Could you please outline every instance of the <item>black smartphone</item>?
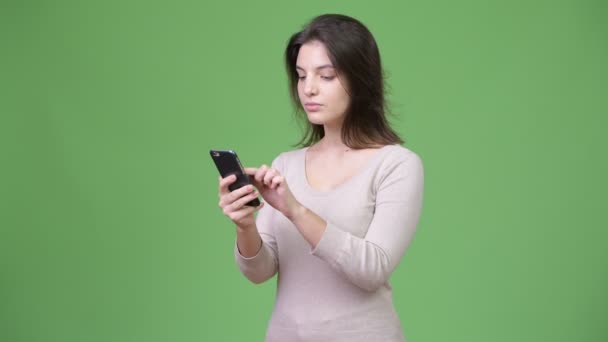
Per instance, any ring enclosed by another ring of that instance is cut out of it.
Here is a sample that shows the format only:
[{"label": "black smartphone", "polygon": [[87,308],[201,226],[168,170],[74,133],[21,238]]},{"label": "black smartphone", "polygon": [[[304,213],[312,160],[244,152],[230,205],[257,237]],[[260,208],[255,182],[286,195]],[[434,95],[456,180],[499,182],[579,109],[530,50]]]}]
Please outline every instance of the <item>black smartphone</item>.
[{"label": "black smartphone", "polygon": [[[236,181],[229,185],[229,190],[233,191],[244,186],[251,184],[249,177],[245,172],[237,155],[233,150],[217,150],[211,149],[210,154],[222,178],[225,178],[233,174],[237,177]],[[258,198],[246,203],[246,205],[256,207],[261,204]]]}]

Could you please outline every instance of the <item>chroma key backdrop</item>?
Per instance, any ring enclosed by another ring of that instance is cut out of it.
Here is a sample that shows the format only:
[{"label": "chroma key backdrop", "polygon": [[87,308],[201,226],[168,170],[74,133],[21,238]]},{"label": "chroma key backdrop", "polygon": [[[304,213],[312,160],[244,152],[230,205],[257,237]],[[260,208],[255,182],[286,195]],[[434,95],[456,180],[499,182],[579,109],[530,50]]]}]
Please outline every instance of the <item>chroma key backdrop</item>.
[{"label": "chroma key backdrop", "polygon": [[274,303],[276,278],[258,286],[251,283],[237,270],[233,255],[235,228],[218,206],[218,175],[208,149],[234,149],[245,166],[268,164],[281,152],[296,148],[301,132],[289,101],[283,56],[288,37],[316,15],[341,12],[366,23],[379,45],[386,76],[392,126],[407,140],[405,146],[420,154],[425,168],[424,205],[416,236],[391,280],[395,304],[409,342],[608,341],[608,183],[606,131],[608,127],[608,5],[594,0],[436,1],[131,1],[2,0],[0,10],[0,342],[262,341]]}]

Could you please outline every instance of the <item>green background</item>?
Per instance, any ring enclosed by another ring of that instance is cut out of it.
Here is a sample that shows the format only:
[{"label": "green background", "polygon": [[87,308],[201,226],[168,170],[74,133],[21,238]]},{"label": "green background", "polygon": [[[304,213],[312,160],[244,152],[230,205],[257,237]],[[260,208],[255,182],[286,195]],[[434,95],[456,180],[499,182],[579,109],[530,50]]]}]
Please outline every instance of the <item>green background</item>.
[{"label": "green background", "polygon": [[270,162],[280,152],[292,149],[301,134],[289,103],[282,57],[287,38],[311,18],[321,13],[341,13],[357,17],[369,27],[379,43],[388,79],[393,125],[425,162],[425,207],[416,237],[392,279],[395,303],[409,341],[608,341],[608,238],[606,219],[606,135],[608,108],[608,7],[605,1],[309,1],[292,2],[118,1],[31,1],[1,0],[0,5],[0,194],[0,341],[261,341],[273,306],[275,279],[257,287],[241,276],[233,260],[234,227],[217,206],[217,172],[207,153],[210,148],[234,148],[248,167]]}]

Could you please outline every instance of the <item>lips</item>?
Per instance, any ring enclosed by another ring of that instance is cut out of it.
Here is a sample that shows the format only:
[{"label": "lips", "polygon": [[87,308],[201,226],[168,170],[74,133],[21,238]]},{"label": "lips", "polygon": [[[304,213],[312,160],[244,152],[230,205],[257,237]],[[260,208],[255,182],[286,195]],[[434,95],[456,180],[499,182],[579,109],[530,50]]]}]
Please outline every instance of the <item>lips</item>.
[{"label": "lips", "polygon": [[318,103],[312,102],[306,102],[304,105],[305,109],[308,111],[316,111],[320,110],[320,109],[322,105]]}]

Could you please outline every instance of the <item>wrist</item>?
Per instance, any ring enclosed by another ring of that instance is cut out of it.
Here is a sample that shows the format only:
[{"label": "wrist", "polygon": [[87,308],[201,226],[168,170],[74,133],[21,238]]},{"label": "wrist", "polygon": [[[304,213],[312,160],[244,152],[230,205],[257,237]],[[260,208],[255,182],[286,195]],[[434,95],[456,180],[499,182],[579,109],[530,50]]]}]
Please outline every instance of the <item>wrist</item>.
[{"label": "wrist", "polygon": [[296,206],[287,213],[285,215],[289,220],[295,223],[297,221],[302,217],[306,215],[308,209],[302,205],[298,203]]},{"label": "wrist", "polygon": [[236,229],[237,233],[249,233],[256,230],[256,225],[254,224],[245,226],[237,225],[236,224]]}]

